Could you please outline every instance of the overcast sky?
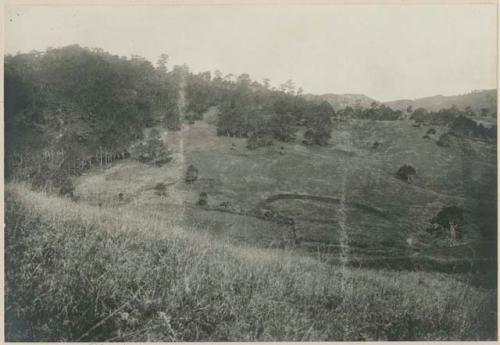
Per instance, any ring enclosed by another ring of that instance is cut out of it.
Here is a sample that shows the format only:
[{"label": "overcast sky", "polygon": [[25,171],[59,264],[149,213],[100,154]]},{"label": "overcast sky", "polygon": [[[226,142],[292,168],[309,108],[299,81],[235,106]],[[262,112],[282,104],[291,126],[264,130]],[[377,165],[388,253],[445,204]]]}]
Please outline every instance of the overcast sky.
[{"label": "overcast sky", "polygon": [[496,41],[497,14],[495,5],[466,5],[444,6],[431,5],[341,6],[225,6],[131,6],[127,7],[107,6],[56,6],[6,7],[5,48],[7,53],[25,52],[78,43],[82,46],[102,48],[107,51],[124,56],[141,55],[155,63],[162,52],[170,55],[170,65],[186,63],[193,71],[220,70],[225,74],[248,73],[255,80],[269,78],[274,86],[291,79],[307,93],[362,93],[382,101],[404,98],[414,98],[439,94],[460,94],[476,89],[496,88]]}]

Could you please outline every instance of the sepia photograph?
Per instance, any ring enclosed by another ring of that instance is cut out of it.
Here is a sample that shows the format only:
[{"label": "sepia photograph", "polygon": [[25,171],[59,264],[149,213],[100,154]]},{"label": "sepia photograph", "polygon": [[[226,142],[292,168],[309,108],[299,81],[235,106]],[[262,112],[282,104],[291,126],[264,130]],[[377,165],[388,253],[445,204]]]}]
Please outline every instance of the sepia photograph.
[{"label": "sepia photograph", "polygon": [[347,2],[206,1],[23,1],[7,1],[3,8],[4,169],[3,320],[4,339],[8,342],[187,342],[368,341],[498,341],[497,147],[498,1]]}]

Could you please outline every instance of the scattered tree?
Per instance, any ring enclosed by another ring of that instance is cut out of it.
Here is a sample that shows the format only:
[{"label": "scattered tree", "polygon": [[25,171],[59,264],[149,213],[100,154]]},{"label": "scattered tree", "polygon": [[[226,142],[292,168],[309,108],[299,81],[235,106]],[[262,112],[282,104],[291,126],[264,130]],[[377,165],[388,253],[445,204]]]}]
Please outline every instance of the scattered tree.
[{"label": "scattered tree", "polygon": [[197,205],[202,206],[204,206],[208,204],[208,194],[206,192],[202,192],[199,194],[199,198],[197,204]]},{"label": "scattered tree", "polygon": [[412,175],[413,177],[416,173],[416,169],[409,165],[407,165],[405,164],[399,168],[396,174],[397,177],[402,180],[409,183],[412,181]]},{"label": "scattered tree", "polygon": [[430,220],[431,226],[427,231],[432,234],[438,236],[446,235],[449,240],[451,245],[461,238],[463,234],[463,225],[465,224],[464,211],[462,208],[455,206],[448,206],[441,209],[435,217]]},{"label": "scattered tree", "polygon": [[186,172],[185,181],[186,183],[191,184],[195,182],[198,178],[198,169],[193,165],[189,165]]}]

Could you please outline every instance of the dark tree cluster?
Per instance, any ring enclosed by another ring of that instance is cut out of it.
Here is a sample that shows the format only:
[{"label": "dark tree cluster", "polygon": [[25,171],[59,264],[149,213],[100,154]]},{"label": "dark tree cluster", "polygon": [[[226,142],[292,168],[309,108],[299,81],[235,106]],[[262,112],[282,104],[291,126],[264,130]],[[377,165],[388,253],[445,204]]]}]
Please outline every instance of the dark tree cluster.
[{"label": "dark tree cluster", "polygon": [[436,112],[430,112],[423,108],[418,108],[414,110],[411,114],[410,119],[415,121],[416,124],[426,125],[445,126],[451,123],[455,118],[459,116],[461,111],[455,106],[446,109],[442,109]]},{"label": "dark tree cluster", "polygon": [[148,138],[133,145],[129,149],[131,158],[132,158],[144,163],[148,163],[153,165],[160,166],[169,162],[172,160],[171,153],[161,139],[159,134],[157,131],[153,131]]},{"label": "dark tree cluster", "polygon": [[464,210],[457,206],[447,206],[440,210],[436,216],[432,218],[430,222],[432,226],[427,229],[427,232],[437,237],[444,237],[449,239],[452,244],[458,239],[462,238],[464,229],[463,227],[465,224]]},{"label": "dark tree cluster", "polygon": [[[66,47],[5,57],[5,116],[6,172],[7,178],[11,177],[19,166],[28,167],[25,175],[33,174],[33,169],[40,171],[44,161],[58,157],[58,164],[47,164],[52,175],[57,173],[52,170],[67,168],[65,173],[58,170],[57,174],[70,174],[95,162],[111,161],[119,157],[123,158],[128,150],[130,143],[142,137],[142,129],[149,126],[162,124],[170,128],[177,128],[179,121],[177,102],[179,72],[166,72],[166,56],[161,59],[157,67],[139,56],[127,58],[109,54],[99,49],[88,49],[75,45]],[[65,177],[57,183],[64,183]]]},{"label": "dark tree cluster", "polygon": [[156,161],[163,163],[169,160],[167,151],[156,137],[131,147],[131,144],[143,138],[143,128],[159,126],[173,130],[179,129],[183,118],[190,123],[200,119],[207,110],[216,105],[220,114],[217,125],[217,134],[248,138],[248,147],[253,148],[270,144],[273,140],[286,141],[294,140],[298,124],[307,126],[305,143],[325,145],[330,137],[333,109],[327,104],[318,104],[308,101],[297,92],[292,81],[282,84],[279,90],[270,86],[269,79],[261,83],[251,80],[247,73],[235,78],[231,75],[224,76],[218,70],[213,77],[210,72],[194,74],[185,66],[174,66],[170,71],[167,67],[168,56],[163,54],[155,65],[139,56],[128,58],[110,54],[100,49],[90,49],[75,45],[62,48],[5,56],[5,110],[6,178],[15,176],[38,181],[40,186],[49,182],[60,187],[70,175],[78,174],[95,163],[101,165],[130,156],[144,162]]},{"label": "dark tree cluster", "polygon": [[496,138],[496,126],[489,127],[485,127],[481,124],[478,124],[472,117],[476,115],[470,106],[466,107],[462,110],[454,105],[448,108],[437,111],[428,111],[423,108],[418,108],[413,111],[410,117],[418,125],[426,125],[449,126],[451,130],[449,133],[474,137],[491,138]]},{"label": "dark tree cluster", "polygon": [[[217,105],[219,109],[219,115],[217,123],[217,131],[218,135],[235,137],[248,138],[248,148],[254,148],[270,144],[274,140],[285,142],[295,140],[298,126],[305,126],[313,140],[308,140],[311,144],[326,145],[328,141],[332,127],[331,118],[334,114],[333,108],[326,102],[320,104],[307,100],[295,92],[291,80],[282,86],[280,90],[270,89],[267,80],[262,84],[251,80],[248,75],[243,74],[234,81],[228,78],[217,77],[212,80],[210,91],[214,93],[205,104],[205,109],[210,106]],[[196,101],[191,97],[191,102]]]},{"label": "dark tree cluster", "polygon": [[470,118],[460,115],[450,124],[450,134],[458,136],[463,136],[480,138],[485,139],[495,139],[497,136],[497,126],[486,127]]},{"label": "dark tree cluster", "polygon": [[400,120],[403,116],[403,112],[399,110],[394,110],[386,105],[373,102],[369,108],[365,108],[357,106],[355,107],[348,106],[341,110],[337,111],[337,117],[340,119],[361,119],[368,120],[391,121]]}]

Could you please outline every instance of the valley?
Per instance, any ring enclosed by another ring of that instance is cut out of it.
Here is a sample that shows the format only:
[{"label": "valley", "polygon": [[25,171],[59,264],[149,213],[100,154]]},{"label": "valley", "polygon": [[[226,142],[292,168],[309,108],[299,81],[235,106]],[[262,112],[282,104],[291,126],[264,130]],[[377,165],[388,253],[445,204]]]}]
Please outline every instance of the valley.
[{"label": "valley", "polygon": [[[484,242],[477,230],[482,224],[475,212],[476,207],[494,207],[494,196],[489,186],[494,183],[495,145],[473,140],[466,146],[458,137],[453,148],[440,148],[433,142],[420,138],[427,128],[415,129],[409,121],[355,121],[339,122],[332,134],[332,143],[326,147],[305,147],[298,142],[277,144],[251,151],[245,148],[245,139],[217,137],[214,126],[200,120],[191,125],[185,124],[180,132],[164,132],[165,144],[174,151],[172,162],[158,168],[128,160],[118,162],[108,169],[89,171],[75,181],[75,194],[79,202],[156,215],[226,241],[264,247],[293,247],[298,253],[327,253],[333,262],[338,259],[341,244],[349,247],[351,261],[356,265],[390,267],[394,261],[394,268],[420,269],[423,261],[445,261],[443,265],[436,264],[434,269],[448,271],[454,264],[459,272],[470,265],[470,252],[464,258],[463,247],[478,248]],[[436,240],[426,232],[431,220],[443,206],[464,206],[469,216],[469,232],[465,241],[456,245],[456,251],[444,241]],[[394,177],[396,169],[406,162],[415,166],[418,173],[413,183],[406,183]],[[199,170],[199,179],[191,185],[184,183],[184,167],[191,164]],[[347,231],[346,243],[340,243],[339,217],[343,217]],[[160,182],[168,185],[166,196],[155,195],[154,186]],[[197,206],[198,195],[203,192],[209,196],[206,206]],[[485,259],[480,252],[476,258],[482,267]],[[375,150],[372,146],[373,141],[382,143]],[[118,193],[123,193],[125,201],[118,201]],[[464,168],[468,171],[464,179]]]}]

